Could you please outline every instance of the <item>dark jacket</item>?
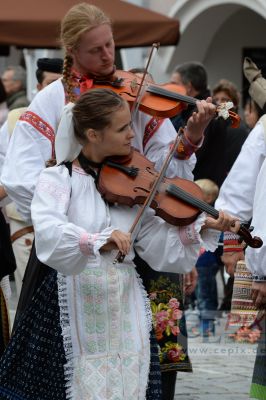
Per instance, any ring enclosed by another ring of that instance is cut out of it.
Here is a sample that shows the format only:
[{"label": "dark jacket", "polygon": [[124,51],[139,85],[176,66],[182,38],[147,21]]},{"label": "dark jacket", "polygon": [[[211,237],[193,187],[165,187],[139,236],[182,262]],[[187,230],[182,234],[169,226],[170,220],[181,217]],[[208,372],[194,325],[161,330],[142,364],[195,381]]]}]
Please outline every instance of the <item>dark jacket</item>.
[{"label": "dark jacket", "polygon": [[23,107],[27,107],[29,104],[29,102],[26,96],[26,92],[23,90],[22,90],[8,96],[6,101],[9,111],[10,111],[17,108]]},{"label": "dark jacket", "polygon": [[[205,137],[202,146],[195,152],[197,160],[193,172],[195,180],[202,179],[210,179],[216,183],[220,187],[222,184],[239,153],[248,133],[243,123],[239,128],[230,128],[231,123],[230,120],[224,120],[221,118],[215,118],[210,122],[205,131]],[[171,120],[177,132],[180,126],[185,126],[195,107],[189,105],[189,107]],[[200,100],[206,98],[211,94],[207,92],[196,97]]]}]

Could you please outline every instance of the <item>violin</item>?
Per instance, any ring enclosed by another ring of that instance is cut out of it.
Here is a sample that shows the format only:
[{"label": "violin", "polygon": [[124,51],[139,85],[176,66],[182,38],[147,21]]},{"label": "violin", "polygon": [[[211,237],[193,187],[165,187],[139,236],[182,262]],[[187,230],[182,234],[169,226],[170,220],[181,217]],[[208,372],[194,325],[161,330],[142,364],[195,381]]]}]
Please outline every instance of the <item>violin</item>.
[{"label": "violin", "polygon": [[[164,118],[170,118],[180,113],[189,104],[195,106],[197,99],[186,95],[186,89],[182,86],[176,84],[168,83],[160,85],[151,83],[146,84],[145,91],[140,100],[139,109],[148,115]],[[120,95],[132,105],[134,104],[139,91],[139,87],[141,82],[141,78],[132,73],[121,70],[117,70],[114,76],[109,80],[97,81],[96,79],[93,84],[93,88],[110,88]],[[232,127],[238,127],[240,122],[240,118],[237,114],[230,110],[228,110],[228,114],[231,120]],[[224,105],[217,106],[217,110],[218,116]]]},{"label": "violin", "polygon": [[[130,206],[131,207],[137,204],[143,204],[149,195],[154,182],[158,178],[158,173],[154,168],[154,163],[147,159],[137,151],[132,151],[131,157],[124,159],[120,162],[119,158],[106,160],[101,168],[98,180],[97,187],[104,199],[110,203],[116,203]],[[203,210],[216,219],[219,217],[219,212],[207,203],[203,201],[203,193],[200,187],[193,182],[185,179],[177,178],[166,178],[164,177],[157,192],[154,197],[150,205],[155,211],[156,214],[170,224],[178,226],[183,226],[192,223]],[[241,238],[248,245],[254,248],[258,248],[262,246],[262,240],[258,237],[252,237],[249,231],[243,222],[238,233]]]}]

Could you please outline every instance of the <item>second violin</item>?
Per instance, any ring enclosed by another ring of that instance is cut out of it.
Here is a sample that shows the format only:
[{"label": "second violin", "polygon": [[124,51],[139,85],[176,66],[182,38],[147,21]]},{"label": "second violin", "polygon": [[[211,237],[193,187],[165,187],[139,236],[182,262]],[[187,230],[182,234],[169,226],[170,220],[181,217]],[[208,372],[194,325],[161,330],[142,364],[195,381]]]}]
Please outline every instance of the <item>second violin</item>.
[{"label": "second violin", "polygon": [[[165,118],[170,118],[180,113],[188,104],[192,105],[196,105],[197,99],[186,95],[186,91],[185,87],[175,84],[168,83],[160,85],[149,83],[145,85],[145,91],[140,100],[139,109],[150,115]],[[93,87],[98,88],[110,88],[127,100],[131,105],[135,102],[141,80],[142,79],[130,72],[118,70],[113,78],[107,81],[94,81]],[[225,105],[221,106],[217,106],[217,113],[224,118],[230,117],[232,123],[232,127],[238,127],[240,122],[240,117],[235,113],[230,110],[225,111]]]}]

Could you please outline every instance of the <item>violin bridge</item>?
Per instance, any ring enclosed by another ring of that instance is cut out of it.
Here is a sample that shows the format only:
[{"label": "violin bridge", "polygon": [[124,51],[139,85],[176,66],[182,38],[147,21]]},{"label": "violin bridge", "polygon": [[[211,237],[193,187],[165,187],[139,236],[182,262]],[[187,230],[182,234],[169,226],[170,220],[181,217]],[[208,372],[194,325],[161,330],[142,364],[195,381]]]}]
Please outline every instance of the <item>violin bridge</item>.
[{"label": "violin bridge", "polygon": [[133,79],[131,82],[130,86],[133,93],[137,90],[139,86],[137,82],[137,79]]}]

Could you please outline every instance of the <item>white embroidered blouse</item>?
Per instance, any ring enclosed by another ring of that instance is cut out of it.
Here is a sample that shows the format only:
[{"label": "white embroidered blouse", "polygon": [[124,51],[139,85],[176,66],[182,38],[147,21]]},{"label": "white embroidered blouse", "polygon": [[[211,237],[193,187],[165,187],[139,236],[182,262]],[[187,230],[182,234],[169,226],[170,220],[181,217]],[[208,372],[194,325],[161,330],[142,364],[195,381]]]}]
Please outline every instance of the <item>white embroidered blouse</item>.
[{"label": "white embroidered blouse", "polygon": [[[110,236],[114,229],[128,231],[135,217],[138,207],[110,206],[105,203],[95,186],[94,180],[81,169],[74,166],[71,178],[66,167],[62,165],[44,170],[41,174],[32,203],[31,211],[35,232],[37,255],[40,260],[58,271],[59,303],[62,315],[62,330],[68,362],[65,367],[67,383],[67,398],[76,400],[85,399],[131,400],[144,399],[148,378],[150,354],[149,346],[150,310],[146,295],[137,276],[133,262],[134,253],[133,248],[122,264],[112,265],[117,251],[100,253],[100,249]],[[195,264],[201,244],[200,230],[205,216],[199,217],[197,221],[189,227],[179,228],[168,224],[154,214],[153,210],[149,210],[139,228],[134,246],[140,256],[150,264],[154,269],[173,272],[188,272]]]}]

